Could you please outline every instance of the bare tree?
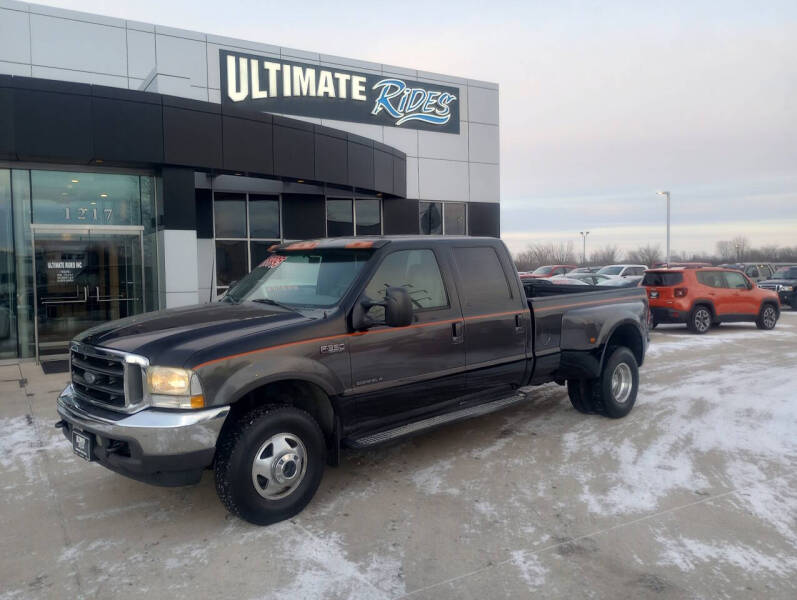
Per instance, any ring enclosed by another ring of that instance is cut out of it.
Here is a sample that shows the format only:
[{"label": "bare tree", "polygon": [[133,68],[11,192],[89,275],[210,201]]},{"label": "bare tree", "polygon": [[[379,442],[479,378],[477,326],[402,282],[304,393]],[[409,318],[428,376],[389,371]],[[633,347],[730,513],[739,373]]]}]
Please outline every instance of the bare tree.
[{"label": "bare tree", "polygon": [[744,235],[738,235],[731,240],[735,251],[736,261],[744,261],[746,256],[749,245],[749,241]]},{"label": "bare tree", "polygon": [[726,262],[731,261],[736,259],[736,251],[732,242],[727,240],[726,240],[716,242],[716,251],[722,261]]},{"label": "bare tree", "polygon": [[627,258],[628,262],[643,264],[648,266],[652,266],[661,260],[661,249],[660,245],[654,245],[648,244],[648,245],[641,247],[627,253]]},{"label": "bare tree", "polygon": [[617,246],[611,245],[606,245],[593,251],[590,255],[589,262],[591,265],[602,266],[616,263],[619,259],[620,254]]},{"label": "bare tree", "polygon": [[519,271],[530,271],[540,266],[554,264],[575,264],[574,246],[572,241],[566,242],[537,243],[530,245],[526,250],[515,255],[514,260],[516,266]]}]

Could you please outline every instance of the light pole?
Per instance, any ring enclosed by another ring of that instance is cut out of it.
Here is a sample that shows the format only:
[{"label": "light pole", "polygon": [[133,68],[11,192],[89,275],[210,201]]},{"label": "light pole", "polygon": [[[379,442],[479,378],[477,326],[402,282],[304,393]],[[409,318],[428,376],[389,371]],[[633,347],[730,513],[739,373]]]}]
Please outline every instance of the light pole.
[{"label": "light pole", "polygon": [[583,246],[582,257],[582,265],[586,265],[586,238],[589,234],[591,232],[587,231],[582,231],[578,233],[581,235],[582,239]]},{"label": "light pole", "polygon": [[667,223],[666,246],[666,264],[669,268],[670,256],[670,191],[660,191],[656,194],[666,196],[666,215]]}]

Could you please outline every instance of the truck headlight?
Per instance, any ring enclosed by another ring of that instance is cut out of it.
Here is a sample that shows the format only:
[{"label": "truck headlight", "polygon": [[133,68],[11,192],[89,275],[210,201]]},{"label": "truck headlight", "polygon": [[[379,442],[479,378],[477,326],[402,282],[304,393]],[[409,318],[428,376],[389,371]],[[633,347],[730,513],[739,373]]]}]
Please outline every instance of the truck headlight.
[{"label": "truck headlight", "polygon": [[790,285],[783,285],[780,287],[780,291],[791,292],[794,290],[794,286]]},{"label": "truck headlight", "polygon": [[201,385],[197,376],[193,371],[177,368],[152,366],[147,369],[147,388],[150,404],[156,407],[190,409],[204,407],[204,399]]}]

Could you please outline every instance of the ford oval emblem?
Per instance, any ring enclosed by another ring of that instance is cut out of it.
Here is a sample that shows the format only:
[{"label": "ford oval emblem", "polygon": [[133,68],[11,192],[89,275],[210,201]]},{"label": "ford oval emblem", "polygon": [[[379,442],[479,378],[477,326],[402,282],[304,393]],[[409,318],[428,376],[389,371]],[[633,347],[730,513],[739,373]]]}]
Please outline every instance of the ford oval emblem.
[{"label": "ford oval emblem", "polygon": [[89,384],[94,384],[96,380],[96,377],[94,373],[88,371],[84,373],[84,380]]}]

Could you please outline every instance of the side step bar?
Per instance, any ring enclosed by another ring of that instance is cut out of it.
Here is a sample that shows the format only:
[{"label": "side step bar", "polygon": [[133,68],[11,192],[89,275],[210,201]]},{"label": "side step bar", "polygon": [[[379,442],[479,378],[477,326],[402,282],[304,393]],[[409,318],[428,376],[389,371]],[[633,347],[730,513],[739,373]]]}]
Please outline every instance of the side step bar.
[{"label": "side step bar", "polygon": [[505,398],[432,417],[391,429],[367,435],[357,438],[348,438],[342,441],[348,447],[357,449],[366,448],[448,424],[491,413],[525,401],[527,396],[521,393]]}]

